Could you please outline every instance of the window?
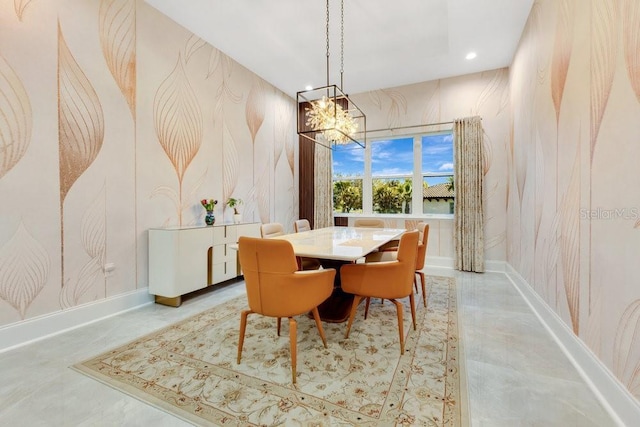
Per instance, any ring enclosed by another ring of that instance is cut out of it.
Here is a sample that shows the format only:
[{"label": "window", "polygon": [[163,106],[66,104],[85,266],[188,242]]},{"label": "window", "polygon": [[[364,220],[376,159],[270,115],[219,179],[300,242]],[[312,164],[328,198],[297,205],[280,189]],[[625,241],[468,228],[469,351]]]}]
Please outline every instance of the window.
[{"label": "window", "polygon": [[[437,213],[449,214],[453,212],[453,140],[451,131],[374,140],[369,142],[365,150],[356,144],[337,145],[333,151],[333,189],[334,211],[338,213],[382,213],[386,214]],[[421,191],[413,191],[415,184],[421,182]]]},{"label": "window", "polygon": [[421,136],[422,154],[421,168],[423,183],[423,213],[439,213],[444,214],[453,213],[453,203],[454,199],[453,188],[453,137],[451,132],[445,133],[437,133]]},{"label": "window", "polygon": [[412,197],[412,182],[414,163],[413,137],[392,139],[373,141],[371,145],[372,205],[373,213],[411,213]]},{"label": "window", "polygon": [[348,144],[336,145],[332,153],[333,161],[333,197],[334,211],[344,213],[363,213],[363,201],[362,197],[363,193],[364,159],[365,151],[357,144],[353,142]]}]

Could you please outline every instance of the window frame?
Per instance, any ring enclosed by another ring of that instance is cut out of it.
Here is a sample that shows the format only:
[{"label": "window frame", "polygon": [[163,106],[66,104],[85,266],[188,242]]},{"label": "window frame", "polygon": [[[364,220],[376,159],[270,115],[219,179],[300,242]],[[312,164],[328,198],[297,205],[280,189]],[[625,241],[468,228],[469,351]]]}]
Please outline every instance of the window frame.
[{"label": "window frame", "polygon": [[[429,132],[424,132],[405,134],[398,134],[390,136],[384,136],[371,138],[365,146],[364,161],[364,172],[363,176],[357,175],[348,176],[348,180],[362,179],[362,213],[353,213],[339,212],[334,209],[333,214],[343,216],[349,215],[366,216],[382,215],[389,216],[427,216],[444,215],[452,218],[452,213],[443,214],[424,213],[422,191],[419,192],[419,197],[416,197],[416,191],[412,191],[411,214],[397,213],[378,213],[373,211],[373,179],[400,179],[411,178],[414,190],[416,182],[420,184],[420,189],[425,178],[434,177],[446,177],[453,176],[455,172],[422,172],[422,138],[425,136],[448,135],[453,135],[453,129],[448,129]],[[407,139],[413,137],[413,171],[412,175],[386,175],[372,176],[372,145],[377,141],[386,141],[396,139]],[[333,168],[333,159],[332,162],[332,191],[336,178]],[[455,162],[455,155],[452,161]]]}]

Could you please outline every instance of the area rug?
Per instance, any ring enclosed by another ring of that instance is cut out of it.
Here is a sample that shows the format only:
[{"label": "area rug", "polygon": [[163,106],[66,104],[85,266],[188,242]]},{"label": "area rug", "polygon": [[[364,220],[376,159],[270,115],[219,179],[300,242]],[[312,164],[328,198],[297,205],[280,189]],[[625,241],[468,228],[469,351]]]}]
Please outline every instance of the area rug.
[{"label": "area rug", "polygon": [[371,302],[368,318],[364,320],[364,303],[360,307],[348,339],[344,338],[346,324],[323,323],[329,348],[324,349],[313,319],[298,315],[298,369],[297,385],[291,382],[288,323],[283,320],[281,336],[277,337],[275,320],[255,314],[249,316],[241,364],[236,364],[240,311],[247,307],[246,297],[242,296],[74,366],[79,371],[132,396],[196,425],[289,426],[383,426],[390,425],[459,426],[461,421],[458,333],[455,280],[451,278],[427,276],[427,309],[423,307],[422,298],[416,298],[418,329],[413,331],[408,299],[405,303],[406,352],[400,356],[395,306],[391,303]]}]

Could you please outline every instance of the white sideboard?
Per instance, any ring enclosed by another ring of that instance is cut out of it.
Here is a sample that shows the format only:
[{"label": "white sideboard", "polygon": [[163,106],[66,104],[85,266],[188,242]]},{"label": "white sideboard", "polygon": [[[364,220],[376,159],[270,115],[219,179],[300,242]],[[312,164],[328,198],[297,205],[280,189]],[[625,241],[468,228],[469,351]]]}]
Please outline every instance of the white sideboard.
[{"label": "white sideboard", "polygon": [[222,224],[204,227],[182,227],[149,229],[149,293],[154,295],[157,303],[179,307],[182,295],[234,278],[241,274],[237,260],[237,251],[230,248],[229,245],[235,244],[240,236],[260,237],[260,223],[245,223],[241,224]]}]

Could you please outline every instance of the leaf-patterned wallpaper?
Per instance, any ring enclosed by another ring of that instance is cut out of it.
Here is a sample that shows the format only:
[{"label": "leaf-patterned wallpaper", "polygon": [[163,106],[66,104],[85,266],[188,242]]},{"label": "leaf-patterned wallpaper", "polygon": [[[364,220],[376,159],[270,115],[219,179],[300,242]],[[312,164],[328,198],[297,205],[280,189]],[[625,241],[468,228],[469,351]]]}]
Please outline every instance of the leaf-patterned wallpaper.
[{"label": "leaf-patterned wallpaper", "polygon": [[44,248],[27,230],[24,224],[20,223],[14,235],[0,249],[0,297],[16,310],[21,319],[25,318],[27,309],[42,290],[48,278],[50,266],[50,259]]},{"label": "leaf-patterned wallpaper", "polygon": [[101,104],[97,94],[88,78],[75,59],[65,41],[60,23],[58,23],[58,130],[59,156],[60,200],[61,256],[61,285],[63,289],[67,281],[65,274],[65,234],[64,230],[65,216],[65,200],[68,193],[76,181],[95,160],[102,147],[104,135],[104,118]]},{"label": "leaf-patterned wallpaper", "polygon": [[[509,138],[509,82],[507,68],[438,80],[352,95],[354,102],[367,114],[367,128],[372,129],[385,129],[391,127],[411,126],[444,122],[471,115],[481,115],[485,134],[485,150],[484,169],[486,178],[485,205],[486,209],[485,240],[485,251],[486,259],[500,261],[506,260],[506,209],[507,145]],[[453,258],[453,247],[452,220],[435,220],[429,221],[431,229],[427,255],[448,258]],[[452,125],[444,126],[430,126],[429,130],[451,129]]]},{"label": "leaf-patterned wallpaper", "polygon": [[[51,2],[39,0],[12,0],[0,3],[3,26],[0,41],[0,215],[0,327],[10,324],[147,287],[147,230],[152,227],[205,225],[200,199],[217,198],[216,222],[232,222],[232,212],[222,210],[227,197],[241,198],[244,220],[254,221],[297,217],[297,186],[293,172],[296,161],[295,130],[295,101],[140,0],[116,0]],[[105,263],[115,263],[115,270],[106,274]]]},{"label": "leaf-patterned wallpaper", "polygon": [[101,0],[99,15],[99,29],[101,45],[104,57],[111,73],[127,102],[133,116],[135,119],[136,79],[136,55],[135,50],[136,46],[135,31],[135,2],[128,0]]},{"label": "leaf-patterned wallpaper", "polygon": [[0,54],[0,179],[14,167],[24,155],[30,143],[32,127],[32,113],[29,98],[19,77],[7,62]]},{"label": "leaf-patterned wallpaper", "polygon": [[[639,30],[640,8],[636,0],[602,0],[587,2],[572,0],[535,1],[510,72],[510,86],[512,101],[513,131],[509,145],[508,182],[521,184],[509,187],[507,213],[508,261],[629,390],[636,398],[640,398],[640,308],[640,271],[637,267],[637,255],[640,251],[640,193],[634,190],[640,183],[637,160],[640,155],[640,98],[637,91],[640,78]],[[536,192],[527,192],[527,182],[535,182]]]},{"label": "leaf-patterned wallpaper", "polygon": [[202,145],[202,112],[195,92],[186,73],[185,68],[181,55],[178,55],[176,65],[157,90],[154,101],[154,117],[156,136],[172,165],[177,176],[178,185],[177,198],[174,202],[177,207],[178,225],[183,225],[182,216],[186,201],[183,197],[183,182],[186,171]]},{"label": "leaf-patterned wallpaper", "polygon": [[[247,70],[139,0],[68,1],[17,0],[0,3],[0,14],[5,17],[0,45],[0,197],[0,326],[147,286],[146,230],[151,227],[182,224],[203,225],[200,198],[242,197],[245,220],[289,219],[296,208],[296,129],[287,137],[283,121],[295,123],[295,102]],[[627,190],[640,186],[640,172],[636,164],[640,154],[640,103],[638,46],[639,10],[635,0],[603,0],[578,8],[576,0],[537,1],[510,70],[498,70],[353,96],[373,127],[403,126],[481,114],[491,156],[487,156],[487,259],[509,261],[635,395],[639,397],[637,372],[639,276],[636,259],[640,242],[640,193]],[[450,223],[439,220],[431,225],[430,248],[442,257],[452,254]],[[115,262],[114,276],[108,279],[103,272],[104,262]],[[231,220],[220,202],[216,211],[219,220]],[[64,246],[65,283],[59,261]]]},{"label": "leaf-patterned wallpaper", "polygon": [[13,0],[15,13],[20,21],[22,21],[25,10],[33,0]]}]

